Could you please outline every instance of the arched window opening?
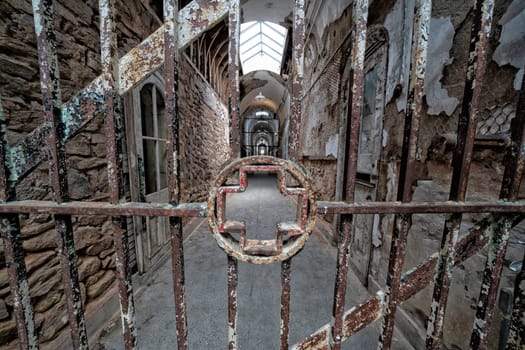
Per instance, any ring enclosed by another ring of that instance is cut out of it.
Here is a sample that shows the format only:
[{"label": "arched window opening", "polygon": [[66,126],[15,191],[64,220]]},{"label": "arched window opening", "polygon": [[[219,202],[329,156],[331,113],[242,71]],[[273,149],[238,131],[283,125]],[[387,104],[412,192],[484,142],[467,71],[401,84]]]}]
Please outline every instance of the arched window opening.
[{"label": "arched window opening", "polygon": [[164,119],[164,100],[162,96],[162,92],[153,84],[147,84],[140,90],[140,93],[142,136],[144,163],[145,195],[150,194],[167,187],[167,172],[166,149],[166,127]]}]

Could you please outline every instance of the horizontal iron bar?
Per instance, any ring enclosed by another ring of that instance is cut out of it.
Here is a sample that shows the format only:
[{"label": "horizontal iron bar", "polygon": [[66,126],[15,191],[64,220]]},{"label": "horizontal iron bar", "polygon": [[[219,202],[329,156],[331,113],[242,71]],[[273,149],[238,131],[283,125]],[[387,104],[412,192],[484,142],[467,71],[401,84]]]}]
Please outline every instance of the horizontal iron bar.
[{"label": "horizontal iron bar", "polygon": [[363,202],[351,203],[339,202],[317,201],[317,215],[336,214],[389,214],[412,213],[414,214],[433,213],[525,213],[525,201],[506,202],[497,200],[498,201],[472,201],[464,202],[446,201],[424,202],[376,202]]},{"label": "horizontal iron bar", "polygon": [[[512,227],[525,219],[525,217],[522,212],[521,215],[516,215],[508,217],[502,216],[490,216],[484,219],[474,226],[466,231],[458,243],[453,266],[455,267],[462,263],[480,251],[487,243],[488,233],[496,227],[502,224],[504,220],[512,220]],[[344,315],[343,341],[347,339],[368,325],[376,321],[383,316],[385,309],[384,291],[380,290],[376,295],[370,297],[362,303],[346,311]],[[401,278],[400,291],[398,302],[401,304],[409,299],[419,292],[432,282],[432,280],[438,259],[439,253],[434,253],[422,263],[414,268],[404,273]],[[291,347],[292,350],[322,349],[329,349],[331,323],[325,325],[304,340]]]},{"label": "horizontal iron bar", "polygon": [[14,201],[0,204],[0,214],[9,213],[34,213],[78,215],[94,215],[117,216],[160,216],[183,217],[205,217],[207,206],[206,202],[198,203],[185,203],[174,206],[168,203],[153,203],[133,202],[118,204],[112,204],[104,202],[81,202],[75,201],[59,204],[49,201],[23,200],[25,201]]},{"label": "horizontal iron bar", "polygon": [[[14,201],[0,204],[0,214],[31,213],[63,214],[72,215],[96,215],[119,216],[158,216],[181,217],[206,217],[207,203],[203,202],[189,203],[182,203],[175,206],[168,203],[155,203],[133,202],[114,204],[103,202],[84,202],[74,201],[60,204],[50,201],[22,200],[24,201]],[[434,202],[357,202],[353,203],[318,201],[317,206],[317,215],[336,214],[388,214],[411,213],[417,214],[460,213],[498,213],[519,214],[525,212],[525,201],[505,202],[506,201],[468,202],[438,201]]]}]

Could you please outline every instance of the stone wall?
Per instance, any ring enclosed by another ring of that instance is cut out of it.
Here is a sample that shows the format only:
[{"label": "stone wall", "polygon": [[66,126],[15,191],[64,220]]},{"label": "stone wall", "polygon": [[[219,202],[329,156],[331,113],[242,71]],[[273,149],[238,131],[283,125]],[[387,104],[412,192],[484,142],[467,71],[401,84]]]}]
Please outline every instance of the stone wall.
[{"label": "stone wall", "polygon": [[181,191],[184,202],[195,202],[206,201],[211,184],[224,162],[229,158],[229,120],[227,110],[216,93],[205,79],[190,62],[186,56],[182,59],[179,90],[180,95],[181,131],[180,139],[181,165]]},{"label": "stone wall", "polygon": [[[183,57],[180,78],[181,144],[181,174],[183,201],[204,201],[211,181],[228,155],[228,117],[225,107],[206,81],[195,69],[187,58]],[[3,67],[0,73],[2,84],[0,92],[7,121],[9,145],[16,144],[43,121],[36,45],[30,1],[7,0],[0,4],[1,50],[0,57]],[[22,236],[37,331],[43,349],[53,349],[68,337],[67,321],[59,261],[55,251],[57,238],[52,215],[20,215]],[[63,99],[65,102],[100,73],[98,16],[97,1],[80,2],[72,0],[62,0],[55,4],[56,14],[57,46]],[[114,254],[111,223],[106,216],[87,217],[73,217],[75,245],[77,251],[82,299],[87,317],[93,314],[116,292]],[[99,118],[92,121],[66,145],[70,198],[74,200],[108,201],[107,179],[106,144],[103,128],[103,120]],[[138,1],[123,1],[117,1],[117,31],[120,55],[128,51],[151,33],[159,24]],[[13,300],[9,290],[3,245],[0,240],[0,349],[17,348],[17,336],[13,310]],[[17,199],[50,199],[47,162],[43,162],[17,185]],[[135,249],[132,239],[129,250]]]}]

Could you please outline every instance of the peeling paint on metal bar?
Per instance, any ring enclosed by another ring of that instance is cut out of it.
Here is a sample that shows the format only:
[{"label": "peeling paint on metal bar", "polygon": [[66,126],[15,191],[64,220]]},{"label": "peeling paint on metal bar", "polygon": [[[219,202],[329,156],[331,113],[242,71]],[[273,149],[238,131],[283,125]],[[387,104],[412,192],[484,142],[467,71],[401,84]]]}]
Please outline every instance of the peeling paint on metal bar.
[{"label": "peeling paint on metal bar", "polygon": [[[49,127],[46,140],[49,157],[49,176],[53,200],[58,203],[69,201],[65,146],[63,132],[61,110],[62,105],[58,64],[56,49],[56,35],[54,31],[53,19],[54,15],[52,0],[33,0],[33,8],[35,31],[37,35],[38,58],[40,69],[40,77],[44,114],[46,122]],[[77,258],[75,249],[71,215],[55,215],[54,219],[57,236],[57,254],[60,260],[62,278],[66,300],[67,312],[71,334],[73,349],[88,349],[87,334],[81,297]]]},{"label": "peeling paint on metal bar", "polygon": [[[350,111],[351,115],[347,119],[347,126],[346,158],[344,164],[343,176],[345,180],[343,188],[343,199],[348,202],[354,202],[360,132],[360,127],[362,116],[362,108],[364,96],[364,66],[368,17],[368,0],[354,1],[353,14],[353,24],[354,30],[352,46],[352,59],[353,73],[352,98]],[[338,231],[338,255],[335,286],[334,287],[333,312],[332,342],[331,347],[335,350],[340,350],[343,337],[344,313],[346,299],[347,281],[349,262],[349,257],[353,220],[352,215],[342,215]]]},{"label": "peeling paint on metal bar", "polygon": [[[121,58],[119,62],[119,94],[124,94],[152,73],[161,67],[164,62],[164,41],[163,34],[165,29],[163,25],[139,45]],[[94,80],[74,97],[62,106],[62,115],[64,127],[64,138],[68,140],[73,136],[84,126],[95,117],[104,115],[106,110],[103,93],[107,87],[108,82],[102,74]],[[179,42],[179,47],[183,48],[203,32],[223,19],[228,12],[229,3],[225,1],[214,0],[205,2],[199,1],[193,1],[181,10],[179,14],[179,25],[180,29]],[[9,156],[12,160],[9,170],[9,180],[16,182],[20,181],[43,160],[47,158],[45,138],[49,130],[47,123],[43,123],[26,137],[22,142],[11,148]],[[202,2],[204,6],[200,8]]]},{"label": "peeling paint on metal bar", "polygon": [[[518,215],[511,217],[504,217],[491,215],[480,222],[466,232],[458,242],[457,250],[458,254],[455,259],[454,266],[457,266],[479,252],[486,245],[488,233],[508,218],[511,222],[513,227],[525,219],[525,215]],[[386,307],[384,292],[380,290],[375,296],[371,297],[361,304],[346,311],[344,315],[344,326],[343,341],[347,340],[354,334],[368,325],[378,320],[384,313],[385,305]],[[399,287],[399,293],[398,302],[401,303],[406,301],[425,288],[432,280],[433,274],[438,258],[438,253],[436,252],[424,262],[403,274],[401,278],[401,283]],[[305,339],[290,348],[296,350],[317,349],[329,349],[331,324],[327,324]]]},{"label": "peeling paint on metal bar", "polygon": [[[18,215],[0,215],[0,234],[2,238],[4,249],[5,261],[11,293],[13,300],[14,315],[18,334],[18,339],[20,348],[34,350],[38,350],[38,341],[36,331],[25,262],[25,256],[23,248]],[[0,95],[0,203],[4,203],[15,198],[15,189],[13,185],[7,178],[8,167],[7,164],[8,146],[6,134],[6,120],[2,106],[2,101]]]},{"label": "peeling paint on metal bar", "polygon": [[292,52],[292,76],[291,99],[291,113],[289,123],[288,150],[290,158],[295,160],[299,159],[300,145],[300,128],[302,116],[303,83],[304,75],[304,56],[305,34],[305,0],[295,0],[293,15],[294,17],[293,25]]},{"label": "peeling paint on metal bar", "polygon": [[240,0],[230,0],[229,15],[229,29],[228,64],[228,80],[229,92],[228,105],[230,121],[230,157],[235,158],[240,157],[240,97],[239,74],[240,67],[239,62],[240,25]]},{"label": "peeling paint on metal bar", "polygon": [[227,257],[228,261],[228,350],[237,350],[238,337],[237,322],[238,318],[237,307],[238,278],[238,263],[236,259],[228,255]]},{"label": "peeling paint on metal bar", "polygon": [[339,214],[387,214],[408,213],[421,214],[444,213],[519,213],[525,211],[525,201],[516,201],[512,202],[508,201],[499,200],[497,201],[479,201],[457,202],[453,201],[431,202],[419,202],[415,201],[407,202],[402,202],[398,201],[392,202],[356,202],[352,203],[340,202],[332,202],[320,201],[316,203],[318,207],[317,211],[317,215]]},{"label": "peeling paint on metal bar", "polygon": [[[178,9],[180,3],[176,0],[164,0],[164,26],[163,36],[165,45],[164,56],[164,75],[166,96],[165,97],[166,110],[167,144],[168,186],[168,198],[171,204],[175,205],[179,203],[181,199],[180,185],[181,181],[180,168],[179,132],[181,116],[178,109],[178,95],[180,60],[179,48],[182,40],[179,36],[183,33],[178,24],[184,24],[186,17],[181,18]],[[175,322],[177,341],[177,349],[184,350],[188,348],[188,341],[187,336],[188,330],[186,309],[183,237],[182,224],[180,218],[170,217],[169,222],[171,241],[173,290],[175,307]],[[195,24],[199,28],[208,24]],[[215,1],[208,1],[207,5],[212,5]],[[199,2],[203,7],[207,4]]]},{"label": "peeling paint on metal bar", "polygon": [[[101,88],[106,110],[104,117],[104,125],[107,149],[107,167],[110,202],[115,205],[126,200],[124,193],[122,162],[123,156],[122,137],[122,110],[120,97],[116,92],[115,84],[117,72],[117,45],[114,19],[115,15],[115,5],[114,0],[99,0],[100,26],[100,38],[102,73],[104,83]],[[124,217],[112,217],[112,234],[115,251],[116,273],[121,315],[124,348],[128,350],[135,349],[137,345],[135,319],[134,295],[130,267],[130,254],[126,221]]]},{"label": "peeling paint on metal bar", "polygon": [[[487,57],[488,38],[490,34],[492,13],[494,6],[494,0],[477,0],[474,6],[474,18],[472,24],[468,66],[461,113],[458,122],[457,133],[458,137],[453,159],[453,171],[449,199],[455,201],[464,201],[466,194],[470,170],[470,161],[472,157],[476,126],[476,121],[479,108]],[[441,350],[447,302],[452,276],[452,269],[457,241],[463,216],[459,213],[448,216],[444,226],[441,253],[436,268],[432,306],[427,327],[427,334],[426,343],[428,349]]]},{"label": "peeling paint on metal bar", "polygon": [[[119,66],[119,94],[123,94],[128,91],[153,72],[160,68],[164,62],[164,33],[166,29],[164,24],[140,44],[120,59]],[[214,0],[202,1],[194,0],[182,9],[178,14],[178,36],[179,48],[183,48],[205,31],[210,28],[224,18],[228,12],[229,8],[229,1]]]},{"label": "peeling paint on metal bar", "polygon": [[[78,94],[66,103],[61,106],[61,113],[62,123],[64,128],[63,133],[64,141],[69,140],[94,118],[106,114],[106,107],[103,92],[107,83],[101,75],[92,82]],[[47,142],[46,138],[49,132],[49,125],[46,121],[25,137],[23,141],[10,149],[8,154],[10,161],[8,164],[9,174],[9,180],[13,182],[18,183],[43,160],[47,159],[47,152],[46,148]]]}]

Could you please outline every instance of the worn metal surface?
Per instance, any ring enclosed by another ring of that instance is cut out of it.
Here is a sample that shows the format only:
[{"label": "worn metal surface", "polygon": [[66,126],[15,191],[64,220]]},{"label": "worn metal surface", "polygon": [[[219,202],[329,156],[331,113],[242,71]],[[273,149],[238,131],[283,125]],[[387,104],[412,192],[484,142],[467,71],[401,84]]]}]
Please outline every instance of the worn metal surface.
[{"label": "worn metal surface", "polygon": [[[119,94],[124,94],[152,73],[160,68],[164,62],[164,26],[162,26],[136,47],[120,59],[118,65],[119,79],[118,77]],[[103,75],[95,79],[70,100],[61,106],[64,129],[63,136],[67,141],[95,117],[104,116],[106,109],[103,92],[108,83]],[[228,12],[229,1],[212,0],[214,1],[192,1],[179,12],[179,47],[184,47],[201,34],[224,18]],[[49,128],[48,123],[44,123],[29,134],[18,144],[10,149],[10,156],[12,161],[9,165],[9,179],[13,181],[20,181],[43,160],[47,159],[46,138]]]},{"label": "worn metal surface", "polygon": [[[352,47],[353,82],[352,89],[352,104],[348,111],[352,114],[348,117],[346,147],[346,155],[344,168],[343,201],[352,203],[354,200],[360,132],[364,91],[364,64],[368,15],[368,0],[354,1],[353,14],[353,25],[354,29]],[[343,333],[343,323],[346,295],[350,248],[353,219],[352,215],[342,215],[340,224],[338,228],[338,252],[337,267],[334,291],[333,309],[332,348],[336,350],[340,350]]]},{"label": "worn metal surface", "polygon": [[[127,236],[122,216],[168,216],[171,230],[172,264],[178,349],[187,349],[187,332],[184,265],[181,217],[207,216],[217,243],[228,253],[228,348],[237,349],[237,307],[238,259],[255,264],[281,262],[281,349],[288,348],[291,288],[291,259],[304,245],[315,224],[316,206],[319,214],[342,214],[337,271],[333,305],[333,321],[292,348],[297,349],[340,349],[342,342],[372,322],[384,318],[379,348],[390,349],[397,306],[430,284],[435,273],[434,303],[428,327],[427,348],[440,348],[444,313],[452,269],[485,247],[489,250],[470,348],[485,348],[510,228],[524,218],[525,202],[516,200],[525,165],[524,126],[525,95],[522,90],[517,115],[512,126],[512,140],[507,157],[500,202],[465,202],[476,117],[479,108],[493,4],[493,0],[476,1],[476,5],[462,113],[458,124],[458,145],[454,157],[454,171],[449,202],[411,202],[420,119],[423,114],[423,90],[431,0],[416,0],[412,69],[402,154],[398,201],[355,203],[354,196],[362,103],[368,0],[359,0],[354,2],[353,71],[352,100],[346,149],[344,202],[315,202],[312,187],[303,169],[290,162],[270,157],[256,157],[234,160],[227,164],[219,176],[207,203],[181,203],[180,176],[178,92],[179,50],[229,13],[230,31],[228,70],[229,80],[232,158],[239,155],[239,70],[238,53],[240,14],[240,1],[194,1],[179,12],[177,0],[164,0],[164,23],[158,30],[117,62],[112,0],[100,0],[102,75],[66,104],[61,103],[50,0],[34,0],[35,26],[38,38],[43,100],[47,121],[13,148],[7,149],[5,138],[5,122],[1,115],[0,172],[0,202],[1,228],[21,347],[36,349],[37,345],[21,242],[18,213],[53,213],[60,238],[59,251],[61,255],[74,348],[88,348],[79,294],[77,266],[72,237],[71,215],[114,215],[114,233],[125,348],[135,348],[133,293],[129,269]],[[120,102],[119,94],[129,90],[163,64],[165,75],[169,203],[124,203],[122,165]],[[352,214],[396,213],[387,280],[387,288],[358,306],[345,311],[346,278],[352,227]],[[295,222],[277,224],[275,240],[248,240],[245,223],[225,220],[226,193],[243,192],[247,185],[247,173],[259,171],[276,173],[281,194],[297,196],[299,208]],[[96,116],[105,116],[108,145],[108,173],[110,188],[110,203],[68,201],[64,146],[66,141]],[[413,213],[448,213],[441,250],[405,274],[401,274],[407,237]],[[290,121],[288,150],[292,159],[300,159],[300,135],[304,53],[304,0],[296,0],[294,8],[293,37],[292,111]],[[50,177],[55,201],[15,201],[14,186],[46,156],[50,159]],[[516,300],[510,344],[517,344],[520,338],[524,283],[522,272],[516,286]],[[459,235],[460,215],[466,212],[491,213],[463,235]],[[238,171],[239,185],[225,185]],[[287,181],[291,176],[300,186],[290,187]]]},{"label": "worn metal surface", "polygon": [[[414,173],[418,143],[418,134],[424,106],[424,80],[427,62],[428,39],[432,2],[428,0],[418,0],[415,5],[414,30],[412,49],[411,71],[408,95],[408,100],[405,117],[405,126],[399,178],[399,186],[397,191],[398,201],[409,202],[412,196],[412,186],[415,180]],[[390,252],[388,272],[386,280],[386,300],[387,304],[382,323],[382,332],[380,336],[378,349],[390,349],[393,336],[396,310],[399,303],[400,280],[404,262],[407,237],[411,226],[412,214],[398,214],[395,219]]]},{"label": "worn metal surface", "polygon": [[292,76],[291,99],[291,112],[289,121],[288,152],[290,159],[297,160],[300,158],[300,128],[302,117],[303,80],[304,78],[304,56],[305,34],[305,0],[295,0],[293,13],[293,17],[292,60]]},{"label": "worn metal surface", "polygon": [[[47,147],[49,162],[49,176],[52,192],[52,197],[55,202],[60,203],[69,201],[65,146],[62,134],[64,130],[61,113],[61,105],[62,105],[57,53],[56,52],[56,37],[53,24],[53,5],[51,0],[34,0],[33,5],[33,12],[35,31],[37,37],[38,55],[40,70],[40,78],[42,94],[42,101],[45,119],[49,127],[47,135]],[[57,254],[60,258],[62,278],[66,299],[67,311],[72,340],[73,349],[88,349],[88,344],[79,281],[77,257],[74,244],[71,215],[55,215],[54,218],[57,235]]]},{"label": "worn metal surface", "polygon": [[[503,224],[498,226],[489,236],[487,259],[483,275],[470,344],[471,349],[486,349],[488,345],[488,336],[493,319],[495,303],[498,295],[499,285],[510,233],[511,224],[510,220],[505,220]],[[525,172],[525,84],[522,80],[522,87],[515,117],[512,121],[511,142],[505,161],[506,166],[500,194],[500,199],[512,201],[517,199],[522,179]]]},{"label": "worn metal surface", "polygon": [[[522,348],[525,343],[525,269],[522,268],[515,281],[513,308],[511,319],[511,322],[509,334],[505,350],[513,350]],[[525,262],[525,254],[522,261]]]},{"label": "worn metal surface", "polygon": [[[164,53],[164,42],[165,38],[164,34],[166,29],[164,24],[140,44],[119,60],[119,94],[123,94],[128,91],[153,72],[159,69],[164,62],[165,57]],[[229,1],[217,0],[193,0],[178,13],[178,38],[179,48],[183,48],[205,31],[212,27],[220,21],[228,14],[229,6]]]},{"label": "worn metal surface", "polygon": [[289,347],[290,316],[291,290],[291,258],[281,262],[281,307],[280,311],[281,315],[280,330],[280,350],[287,350]]},{"label": "worn metal surface", "polygon": [[228,255],[227,257],[228,261],[228,350],[237,350],[238,336],[237,324],[238,316],[237,309],[238,265],[238,260]]},{"label": "worn metal surface", "polygon": [[[0,215],[0,234],[2,238],[10,291],[13,298],[13,305],[15,318],[18,334],[19,348],[35,350],[38,349],[38,344],[29,289],[25,259],[20,231],[20,226],[18,214]],[[0,95],[0,203],[4,203],[15,198],[15,187],[8,179],[8,147],[6,133],[6,120],[4,113]]]},{"label": "worn metal surface", "polygon": [[[255,264],[266,264],[284,261],[292,257],[302,249],[315,225],[315,219],[316,205],[312,188],[303,170],[290,161],[268,156],[252,156],[231,161],[226,165],[216,178],[215,184],[210,192],[208,202],[208,222],[218,245],[230,255],[239,260]],[[247,186],[247,174],[259,172],[272,173],[277,174],[278,185],[281,193],[286,196],[298,196],[297,202],[299,207],[295,222],[287,223],[279,223],[276,228],[276,238],[272,240],[253,240],[247,238],[246,226],[245,222],[230,221],[226,219],[226,194],[244,192]],[[239,179],[238,184],[225,186],[226,181],[238,172]],[[287,182],[288,175],[298,182],[299,187],[288,187]],[[234,234],[240,237],[235,239]]]},{"label": "worn metal surface", "polygon": [[459,202],[451,201],[421,202],[417,201],[405,202],[398,201],[388,202],[352,202],[354,203],[317,201],[317,215],[338,214],[374,214],[419,213],[421,214],[432,213],[519,213],[525,211],[525,201],[499,201],[477,201]]},{"label": "worn metal surface", "polygon": [[[164,71],[166,98],[165,97],[166,111],[167,141],[166,145],[168,174],[168,200],[173,205],[177,205],[181,201],[180,184],[180,170],[179,131],[180,115],[178,109],[178,96],[180,61],[180,30],[179,25],[180,19],[178,9],[180,3],[176,0],[164,0],[164,40],[165,44],[164,57],[165,64]],[[171,246],[172,268],[176,328],[177,338],[177,349],[182,350],[187,349],[187,326],[185,292],[184,257],[182,223],[180,217],[170,217],[169,224]],[[215,1],[208,1],[208,6],[212,5]]]},{"label": "worn metal surface", "polygon": [[[521,215],[516,215],[511,217],[505,216],[491,216],[483,220],[468,230],[463,234],[457,245],[457,254],[454,261],[454,266],[461,264],[474,255],[481,251],[487,244],[489,233],[493,231],[496,227],[500,226],[507,220],[511,220],[511,226],[515,226],[525,219],[522,211]],[[384,315],[386,305],[383,291],[379,291],[375,296],[371,297],[361,304],[346,311],[344,318],[343,336],[342,340],[344,341],[363,328],[377,320]],[[432,281],[439,255],[436,253],[419,265],[403,274],[400,278],[401,282],[399,286],[398,302],[401,303],[409,299],[429,285]],[[292,346],[292,349],[329,349],[331,324],[327,324],[311,335],[302,341]]]},{"label": "worn metal surface", "polygon": [[240,25],[240,4],[239,0],[230,0],[229,15],[228,68],[228,85],[229,91],[228,104],[228,108],[230,120],[230,154],[231,158],[235,158],[240,157],[240,97],[239,74],[240,67],[239,62]]},{"label": "worn metal surface", "polygon": [[[464,201],[466,194],[476,129],[476,120],[479,109],[487,56],[488,40],[491,29],[492,15],[494,4],[494,0],[477,0],[474,9],[474,17],[471,32],[471,38],[467,71],[462,108],[458,123],[457,142],[453,160],[453,173],[449,197],[451,201]],[[462,219],[461,213],[456,213],[447,217],[444,227],[439,259],[436,269],[433,297],[427,330],[426,344],[428,349],[441,349],[447,300],[452,276],[452,267]]]},{"label": "worn metal surface", "polygon": [[[122,113],[120,103],[120,98],[116,93],[115,83],[117,71],[117,50],[116,33],[114,21],[115,11],[115,5],[113,0],[99,0],[100,24],[100,36],[102,75],[106,83],[103,89],[104,102],[106,106],[105,123],[105,131],[107,150],[108,185],[111,204],[115,205],[125,200],[123,184],[124,176],[122,169],[123,152],[122,143]],[[112,234],[115,251],[116,273],[118,285],[124,346],[126,350],[135,349],[137,343],[135,325],[135,313],[131,269],[129,261],[130,255],[126,222],[124,217],[112,217]]]}]

